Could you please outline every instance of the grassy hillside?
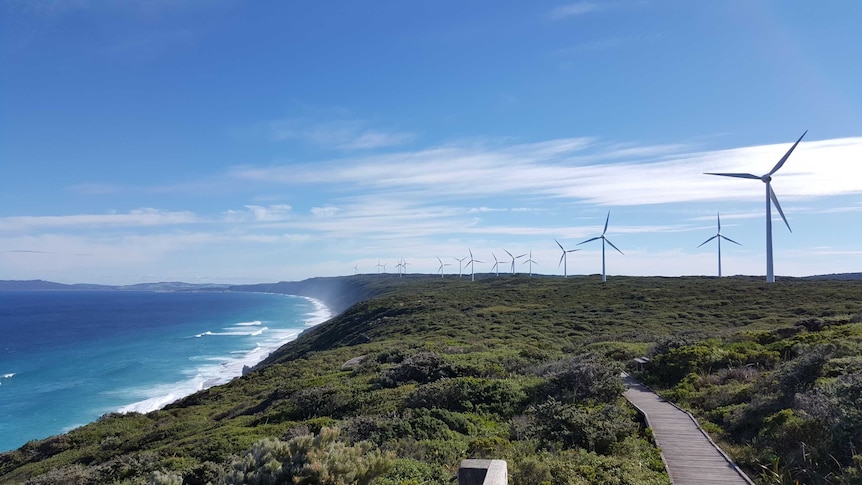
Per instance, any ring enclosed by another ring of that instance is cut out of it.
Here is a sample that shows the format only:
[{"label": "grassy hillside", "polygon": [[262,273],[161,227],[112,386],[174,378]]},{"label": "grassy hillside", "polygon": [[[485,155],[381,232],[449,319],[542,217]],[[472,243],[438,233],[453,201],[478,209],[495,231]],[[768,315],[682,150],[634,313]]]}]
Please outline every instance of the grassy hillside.
[{"label": "grassy hillside", "polygon": [[[342,443],[327,454],[363,453],[381,465],[373,484],[448,483],[461,458],[492,457],[508,459],[513,483],[668,483],[657,454],[631,407],[622,398],[617,373],[635,356],[651,354],[654,363],[641,377],[693,409],[760,482],[857,483],[861,428],[854,434],[861,419],[858,412],[862,332],[860,282],[787,280],[771,286],[750,278],[613,278],[603,286],[596,277],[558,278],[486,277],[474,282],[416,276],[368,275],[242,289],[289,292],[318,297],[338,308],[359,302],[274,353],[255,371],[224,386],[203,391],[151,414],[110,415],[65,435],[34,442],[0,456],[0,483],[169,483],[165,477],[196,483],[228,481],[242,473],[263,473],[254,460],[263,454],[244,454],[263,438],[277,438],[294,446],[301,435],[314,434]],[[819,431],[816,457],[809,444],[798,460],[799,441]],[[342,368],[349,359],[365,357],[353,368]]]}]

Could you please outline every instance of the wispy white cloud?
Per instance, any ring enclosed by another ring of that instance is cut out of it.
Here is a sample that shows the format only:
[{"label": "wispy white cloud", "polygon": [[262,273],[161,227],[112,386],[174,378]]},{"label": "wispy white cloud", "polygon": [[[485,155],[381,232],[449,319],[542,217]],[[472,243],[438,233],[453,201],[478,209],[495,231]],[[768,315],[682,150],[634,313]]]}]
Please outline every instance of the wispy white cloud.
[{"label": "wispy white cloud", "polygon": [[147,208],[136,210],[121,214],[89,214],[50,216],[17,216],[0,218],[0,231],[6,231],[43,228],[84,227],[100,226],[104,227],[113,226],[152,226],[186,224],[200,222],[199,218],[193,213],[185,211],[175,212]]},{"label": "wispy white cloud", "polygon": [[225,221],[230,222],[241,222],[245,221],[258,222],[272,222],[283,221],[287,219],[291,216],[292,206],[285,204],[276,204],[267,206],[253,205],[248,205],[244,206],[244,210],[229,210],[224,212],[223,216]]},{"label": "wispy white cloud", "polygon": [[343,150],[363,150],[396,146],[411,142],[416,136],[411,133],[381,130],[370,127],[368,122],[357,120],[343,120],[323,122],[317,122],[305,119],[285,119],[272,121],[268,125],[270,135],[275,141],[294,140],[301,140],[322,147]]},{"label": "wispy white cloud", "polygon": [[599,11],[606,8],[603,4],[583,1],[566,5],[562,5],[554,8],[547,14],[548,18],[552,20],[559,20],[572,17],[579,16]]},{"label": "wispy white cloud", "polygon": [[[550,197],[606,206],[629,206],[717,200],[754,200],[762,198],[762,188],[753,181],[703,175],[707,172],[766,172],[788,148],[787,144],[759,146],[709,151],[694,151],[686,145],[629,146],[607,145],[584,139],[560,139],[540,143],[499,146],[451,146],[326,162],[317,165],[270,167],[244,167],[233,170],[228,176],[239,180],[289,184],[331,184],[355,191],[370,190],[398,195],[439,199],[449,197],[466,199],[493,196]],[[773,187],[781,200],[862,193],[862,166],[857,162],[862,156],[862,137],[845,139],[803,142],[780,172],[774,176]]]}]

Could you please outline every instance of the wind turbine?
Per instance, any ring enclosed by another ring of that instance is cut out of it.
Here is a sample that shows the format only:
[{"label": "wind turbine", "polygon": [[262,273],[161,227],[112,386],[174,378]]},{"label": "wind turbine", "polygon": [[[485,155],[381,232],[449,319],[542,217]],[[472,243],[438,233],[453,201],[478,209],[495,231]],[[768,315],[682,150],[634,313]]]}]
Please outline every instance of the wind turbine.
[{"label": "wind turbine", "polygon": [[441,279],[444,275],[444,266],[448,266],[451,264],[445,263],[442,262],[441,258],[437,257],[438,261],[440,264],[438,271],[441,275]]},{"label": "wind turbine", "polygon": [[767,257],[766,282],[771,283],[775,282],[773,266],[772,229],[771,202],[774,203],[782,219],[787,226],[788,230],[792,232],[778,201],[777,197],[771,187],[772,176],[781,168],[803,137],[807,134],[807,129],[787,152],[769,172],[761,176],[745,173],[707,173],[705,174],[741,178],[760,180],[765,183],[766,215],[766,247]]},{"label": "wind turbine", "polygon": [[475,274],[474,269],[475,271],[474,263],[483,263],[483,261],[473,259],[472,250],[468,249],[470,255],[467,264],[471,269],[471,281],[475,281]]},{"label": "wind turbine", "polygon": [[461,258],[453,257],[453,259],[459,262],[459,280],[462,276],[462,262],[468,257]]},{"label": "wind turbine", "polygon": [[555,239],[554,239],[560,248],[562,253],[558,267],[562,264],[564,269],[564,277],[567,278],[567,254],[572,252],[579,251],[579,249],[565,250],[561,244]]},{"label": "wind turbine", "polygon": [[514,256],[508,251],[504,249],[504,251],[512,258],[511,261],[511,269],[513,276],[515,273],[515,260],[523,257],[526,256],[526,253],[518,256]]},{"label": "wind turbine", "polygon": [[538,263],[533,260],[532,259],[531,251],[530,250],[528,259],[521,264],[525,264],[529,263],[529,274],[531,278],[532,276],[532,264],[537,264],[538,266]]},{"label": "wind turbine", "polygon": [[585,243],[600,239],[602,240],[602,282],[606,282],[605,259],[605,243],[607,243],[621,254],[624,255],[624,253],[615,246],[606,238],[605,234],[607,230],[609,220],[609,216],[610,212],[608,212],[605,225],[602,233],[600,236],[591,238],[580,243],[577,245],[585,244]]},{"label": "wind turbine", "polygon": [[402,274],[406,274],[407,268],[406,268],[409,263],[402,257],[399,262],[397,266],[399,266],[400,267],[399,272],[399,276],[400,278]]},{"label": "wind turbine", "polygon": [[380,274],[380,268],[383,267],[384,267],[385,270],[385,265],[380,263],[379,259],[378,261],[377,268],[377,273]]},{"label": "wind turbine", "polygon": [[358,273],[358,265],[354,265],[353,270],[354,268],[354,275],[357,275]]},{"label": "wind turbine", "polygon": [[741,244],[721,234],[720,216],[717,212],[717,218],[718,230],[717,234],[711,237],[699,245],[698,248],[704,245],[714,239],[717,239],[718,245],[718,277],[722,277],[721,264],[721,239],[724,239],[728,241],[741,246]]},{"label": "wind turbine", "polygon": [[498,277],[499,275],[499,261],[496,257],[496,256],[492,251],[492,255],[493,257],[495,262],[493,266],[492,267],[492,271],[495,271],[496,276]]}]

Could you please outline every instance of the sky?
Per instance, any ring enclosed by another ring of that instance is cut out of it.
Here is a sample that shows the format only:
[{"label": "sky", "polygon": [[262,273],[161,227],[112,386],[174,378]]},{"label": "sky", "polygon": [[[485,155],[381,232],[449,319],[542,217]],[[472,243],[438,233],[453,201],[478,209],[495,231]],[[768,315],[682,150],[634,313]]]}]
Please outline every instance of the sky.
[{"label": "sky", "polygon": [[[437,273],[442,260],[446,276],[458,273],[458,259],[473,253],[477,272],[493,272],[495,261],[531,252],[536,273],[563,275],[557,239],[567,250],[568,275],[601,273],[601,241],[577,244],[600,234],[609,215],[606,236],[624,255],[607,248],[607,274],[612,275],[716,275],[716,241],[697,247],[718,231],[742,245],[722,244],[722,274],[765,275],[765,186],[761,181],[704,175],[708,172],[768,173],[806,129],[807,134],[771,181],[792,233],[773,208],[775,274],[788,277],[862,270],[862,2],[623,0],[580,2],[448,1],[422,2],[370,1],[303,2],[218,0],[167,1],[6,0],[0,10],[0,279],[123,284],[143,282],[254,283],[362,273],[392,272],[402,257],[409,273]],[[526,256],[517,260],[516,272],[527,272]]]}]

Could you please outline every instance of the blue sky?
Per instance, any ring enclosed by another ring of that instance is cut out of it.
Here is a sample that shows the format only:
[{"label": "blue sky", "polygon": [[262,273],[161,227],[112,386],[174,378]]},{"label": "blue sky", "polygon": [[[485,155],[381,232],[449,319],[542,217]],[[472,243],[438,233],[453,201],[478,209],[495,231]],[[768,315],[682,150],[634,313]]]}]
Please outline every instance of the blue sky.
[{"label": "blue sky", "polygon": [[[722,233],[744,246],[723,246],[723,274],[765,274],[764,187],[757,181],[708,176],[703,172],[767,173],[805,129],[810,130],[772,183],[794,233],[777,218],[773,233],[777,276],[862,271],[862,35],[862,3],[852,0],[828,2],[764,1],[429,2],[53,1],[13,0],[0,3],[0,278],[120,284],[149,281],[260,282],[378,271],[376,264],[406,258],[409,272],[435,272],[442,257],[450,274],[469,250],[485,262],[531,251],[541,273],[560,274],[558,239],[567,249],[599,233],[610,210],[609,239],[626,254],[608,253],[608,275],[710,275],[716,272],[715,245],[697,246],[716,232],[716,212],[722,214]],[[601,272],[600,245],[592,242],[568,257],[569,275]]]}]

